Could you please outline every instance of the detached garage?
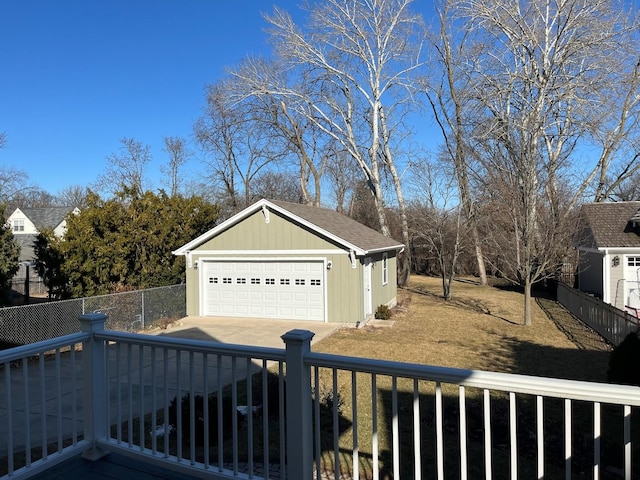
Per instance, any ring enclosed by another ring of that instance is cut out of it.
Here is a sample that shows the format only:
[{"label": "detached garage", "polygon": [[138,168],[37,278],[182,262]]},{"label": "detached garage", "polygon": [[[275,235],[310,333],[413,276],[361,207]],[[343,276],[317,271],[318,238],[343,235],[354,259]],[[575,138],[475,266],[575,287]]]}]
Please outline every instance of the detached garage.
[{"label": "detached garage", "polygon": [[186,256],[187,302],[187,315],[198,316],[306,320],[353,323],[370,319],[379,305],[393,306],[396,302],[396,254],[404,247],[400,243],[332,210],[278,201],[260,200],[216,227],[176,250],[173,254]]}]

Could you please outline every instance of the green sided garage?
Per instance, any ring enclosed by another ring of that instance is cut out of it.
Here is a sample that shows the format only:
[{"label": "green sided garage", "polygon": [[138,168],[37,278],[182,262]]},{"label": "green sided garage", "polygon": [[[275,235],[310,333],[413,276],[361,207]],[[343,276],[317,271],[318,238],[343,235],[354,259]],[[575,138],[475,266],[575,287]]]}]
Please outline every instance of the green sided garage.
[{"label": "green sided garage", "polygon": [[173,252],[186,257],[187,314],[191,316],[254,318],[351,323],[366,321],[371,318],[379,305],[395,306],[397,293],[396,270],[396,255],[404,247],[400,243],[330,209],[263,199]]}]

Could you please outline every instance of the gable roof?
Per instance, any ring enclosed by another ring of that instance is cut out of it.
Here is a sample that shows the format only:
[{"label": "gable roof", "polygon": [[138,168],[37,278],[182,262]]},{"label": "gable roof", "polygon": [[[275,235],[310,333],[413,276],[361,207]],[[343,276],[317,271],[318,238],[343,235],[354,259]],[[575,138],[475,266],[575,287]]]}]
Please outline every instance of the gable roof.
[{"label": "gable roof", "polygon": [[42,208],[22,208],[20,209],[24,214],[34,225],[38,229],[48,228],[49,229],[54,229],[64,221],[68,214],[74,211],[74,207],[44,207]]},{"label": "gable roof", "polygon": [[19,261],[21,262],[28,261],[30,262],[34,260],[35,256],[34,247],[33,247],[35,240],[36,242],[37,235],[31,234],[22,234],[18,235],[14,235],[15,241],[20,248]]},{"label": "gable roof", "polygon": [[294,223],[302,225],[310,229],[319,235],[335,241],[346,249],[354,251],[356,255],[364,255],[377,252],[395,250],[401,250],[404,245],[348,217],[330,209],[286,202],[262,199],[195,239],[174,251],[174,255],[184,255],[198,246],[233,226],[257,211],[262,210],[277,212]]},{"label": "gable roof", "polygon": [[633,228],[632,222],[640,222],[640,200],[630,202],[598,203],[585,204],[581,208],[581,214],[587,230],[591,235],[595,247],[600,248],[623,247],[635,247],[640,248],[640,227]]}]

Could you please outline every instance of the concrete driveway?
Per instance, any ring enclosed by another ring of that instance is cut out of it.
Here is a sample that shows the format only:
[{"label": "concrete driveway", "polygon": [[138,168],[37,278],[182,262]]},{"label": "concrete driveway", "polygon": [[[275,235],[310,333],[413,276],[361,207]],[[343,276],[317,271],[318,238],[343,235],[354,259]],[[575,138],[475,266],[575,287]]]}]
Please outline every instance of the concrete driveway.
[{"label": "concrete driveway", "polygon": [[[38,368],[30,368],[25,378],[23,368],[11,368],[10,375],[12,414],[6,409],[7,383],[0,378],[0,425],[8,425],[8,415],[13,414],[13,433],[0,430],[0,455],[6,455],[8,444],[8,434],[12,436],[13,448],[20,450],[27,442],[27,431],[32,445],[41,445],[43,428],[49,434],[47,441],[55,441],[59,433],[64,438],[70,438],[73,431],[81,433],[83,429],[82,416],[82,396],[78,395],[75,402],[72,392],[71,372],[75,372],[75,389],[79,395],[82,382],[82,352],[77,352],[74,364],[68,354],[62,354],[59,366],[52,359],[44,362],[44,380],[40,377]],[[251,346],[285,348],[281,336],[291,329],[309,330],[315,334],[312,344],[324,339],[346,325],[330,323],[239,318],[205,317],[187,317],[166,328],[155,333],[159,335]],[[156,385],[156,398],[162,398],[163,392],[161,387],[165,381],[168,385],[170,397],[175,396],[179,378],[183,378],[182,389],[187,388],[186,381],[190,373],[185,355],[178,364],[175,352],[171,352],[167,360],[170,367],[166,378],[161,367],[156,368],[155,379],[152,374],[152,364],[148,350],[140,360],[138,350],[128,351],[125,346],[119,354],[114,350],[108,354],[109,385],[109,404],[114,405],[126,398],[136,399],[130,405],[132,415],[139,415],[141,391],[143,387],[145,410],[152,400],[152,385]],[[211,354],[207,364],[210,391],[214,391],[217,381],[216,372],[221,371],[223,385],[231,382],[232,375],[229,357],[221,358],[222,366],[218,369],[216,356]],[[235,371],[236,381],[247,376],[246,363],[240,362]],[[196,363],[196,378],[201,378],[202,363]],[[261,367],[258,363],[252,363],[250,369],[255,372]],[[115,407],[112,413],[111,424],[117,422]],[[58,369],[62,381],[57,389]],[[127,382],[132,380],[135,385],[128,386]]]},{"label": "concrete driveway", "polygon": [[213,317],[186,317],[171,325],[165,330],[158,331],[158,335],[164,335],[181,338],[185,338],[243,345],[280,348],[284,348],[284,343],[280,337],[292,329],[309,330],[315,334],[312,341],[312,345],[329,336],[341,328],[347,327],[348,324],[329,323],[309,321],[279,320],[247,318]]}]

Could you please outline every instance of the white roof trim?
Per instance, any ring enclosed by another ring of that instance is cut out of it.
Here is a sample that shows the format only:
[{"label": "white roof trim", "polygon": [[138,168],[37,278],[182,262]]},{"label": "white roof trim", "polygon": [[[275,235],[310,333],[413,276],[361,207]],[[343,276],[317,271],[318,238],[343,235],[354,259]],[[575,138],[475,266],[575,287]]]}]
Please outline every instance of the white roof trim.
[{"label": "white roof trim", "polygon": [[172,252],[175,255],[185,255],[189,252],[205,242],[243,220],[258,210],[267,208],[280,213],[286,217],[307,227],[311,230],[336,242],[341,245],[346,249],[354,251],[356,255],[361,256],[370,253],[319,227],[294,214],[289,211],[274,204],[265,199],[262,199],[241,211],[224,222]]}]

